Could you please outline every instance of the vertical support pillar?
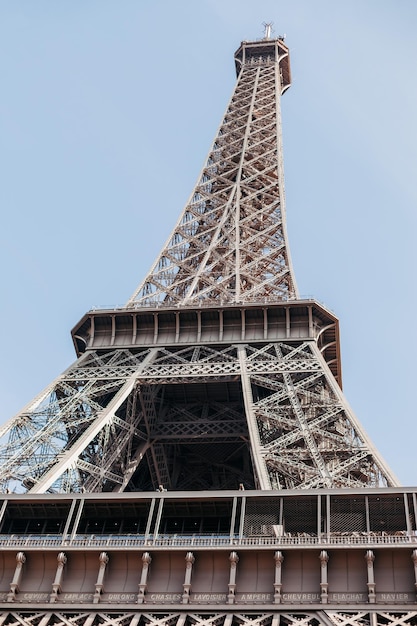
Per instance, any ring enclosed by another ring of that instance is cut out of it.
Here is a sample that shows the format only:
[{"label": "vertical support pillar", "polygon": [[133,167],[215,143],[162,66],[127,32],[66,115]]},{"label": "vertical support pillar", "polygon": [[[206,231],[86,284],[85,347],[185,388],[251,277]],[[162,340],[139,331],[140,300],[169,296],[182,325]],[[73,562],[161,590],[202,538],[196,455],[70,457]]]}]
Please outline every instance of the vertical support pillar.
[{"label": "vertical support pillar", "polygon": [[180,315],[179,311],[176,311],[175,314],[175,328],[176,326],[175,335],[175,343],[177,343],[179,342],[180,330]]},{"label": "vertical support pillar", "polygon": [[84,499],[83,499],[79,501],[78,511],[77,511],[72,530],[70,537],[70,546],[73,541],[77,532],[83,509],[85,501]]},{"label": "vertical support pillar", "polygon": [[224,321],[223,310],[220,310],[219,313],[219,341],[222,341],[223,339],[224,327]]},{"label": "vertical support pillar", "polygon": [[0,523],[1,523],[4,517],[5,512],[8,504],[8,500],[4,500],[1,507],[0,514]]},{"label": "vertical support pillar", "polygon": [[322,518],[322,507],[321,494],[318,494],[317,497],[317,535],[319,543],[321,541],[322,527],[322,522],[321,524]]},{"label": "vertical support pillar", "polygon": [[201,340],[202,324],[201,314],[201,311],[200,310],[196,312],[197,318],[197,342],[198,344]]},{"label": "vertical support pillar", "polygon": [[90,319],[90,332],[89,347],[92,347],[94,343],[95,335],[95,319],[93,314],[89,319]]},{"label": "vertical support pillar", "polygon": [[16,596],[19,591],[19,587],[21,580],[23,572],[23,566],[26,560],[25,554],[22,552],[18,552],[16,555],[16,566],[14,574],[12,581],[10,585],[10,590],[7,596],[7,602],[13,602]]},{"label": "vertical support pillar", "polygon": [[232,511],[230,527],[230,542],[232,543],[234,538],[236,521],[237,505],[237,499],[235,496],[233,499]]},{"label": "vertical support pillar", "polygon": [[151,555],[146,551],[142,556],[142,570],[137,599],[138,605],[143,603],[147,588],[147,579],[149,571],[149,566],[152,560]]},{"label": "vertical support pillar", "polygon": [[314,328],[313,324],[312,305],[308,306],[308,319],[309,333],[309,337],[314,339]]},{"label": "vertical support pillar", "polygon": [[330,536],[331,528],[331,498],[330,494],[326,494],[326,532],[327,536]]},{"label": "vertical support pillar", "polygon": [[265,308],[263,310],[263,338],[266,339],[268,338],[268,310],[269,309]]},{"label": "vertical support pillar", "polygon": [[159,503],[157,515],[154,529],[153,538],[153,544],[154,546],[158,537],[161,519],[162,517],[162,513],[164,502],[163,498],[159,498]]},{"label": "vertical support pillar", "polygon": [[62,582],[64,570],[64,567],[67,561],[67,558],[64,552],[60,552],[58,555],[57,560],[58,561],[55,579],[52,585],[52,592],[50,595],[50,602],[53,603],[57,601],[58,596],[62,589]]},{"label": "vertical support pillar", "polygon": [[107,564],[109,559],[107,554],[104,552],[102,552],[99,557],[99,570],[97,580],[95,587],[95,591],[93,599],[93,603],[99,603],[101,594],[103,593],[104,585],[104,577]]},{"label": "vertical support pillar", "polygon": [[416,593],[417,596],[417,551],[415,548],[412,553],[412,558],[411,556],[414,566],[414,571],[415,581],[414,585]]},{"label": "vertical support pillar", "polygon": [[185,577],[183,586],[182,603],[187,604],[189,603],[191,587],[191,582],[192,568],[195,561],[194,557],[192,552],[188,552],[185,558],[186,564]]},{"label": "vertical support pillar", "polygon": [[229,558],[230,562],[230,574],[228,588],[228,598],[227,600],[228,604],[234,604],[235,600],[236,586],[236,581],[237,565],[239,558],[236,552],[232,551]]},{"label": "vertical support pillar", "polygon": [[114,314],[110,316],[111,318],[111,335],[110,346],[113,346],[115,341],[116,329],[116,319]]},{"label": "vertical support pillar", "polygon": [[241,340],[244,341],[245,339],[246,324],[246,320],[245,309],[241,309]]},{"label": "vertical support pillar", "polygon": [[408,500],[408,495],[405,491],[403,495],[404,503],[406,520],[407,536],[410,537],[412,533],[412,532],[409,507]]},{"label": "vertical support pillar", "polygon": [[291,326],[290,311],[289,307],[286,307],[285,309],[286,321],[286,338],[290,338],[291,334]]},{"label": "vertical support pillar", "polygon": [[241,502],[241,511],[240,515],[239,532],[239,543],[240,543],[243,537],[244,532],[244,528],[246,511],[246,497],[242,497]]},{"label": "vertical support pillar", "polygon": [[376,587],[374,577],[374,567],[373,565],[375,558],[373,551],[369,550],[366,553],[365,558],[367,565],[367,577],[368,581],[367,585],[368,589],[368,602],[373,605],[376,601]]},{"label": "vertical support pillar", "polygon": [[62,534],[62,543],[66,543],[70,525],[75,509],[77,502],[76,498],[73,498],[70,509],[65,524]]},{"label": "vertical support pillar", "polygon": [[319,557],[321,565],[321,580],[320,584],[321,604],[328,604],[328,573],[327,566],[329,559],[328,553],[324,550],[320,553]]},{"label": "vertical support pillar", "polygon": [[416,524],[417,516],[417,501],[416,494],[414,491],[412,494],[413,509],[414,515],[414,525]]},{"label": "vertical support pillar", "polygon": [[156,501],[154,497],[151,502],[150,511],[149,509],[147,524],[146,526],[144,540],[145,538],[145,545],[148,544],[150,537],[151,527]]},{"label": "vertical support pillar", "polygon": [[282,496],[280,497],[279,514],[279,524],[283,530],[284,532],[284,518],[283,516],[284,500]]},{"label": "vertical support pillar", "polygon": [[274,604],[281,604],[282,580],[282,565],[284,558],[282,552],[278,551],[274,553],[275,566],[275,570],[274,593]]}]

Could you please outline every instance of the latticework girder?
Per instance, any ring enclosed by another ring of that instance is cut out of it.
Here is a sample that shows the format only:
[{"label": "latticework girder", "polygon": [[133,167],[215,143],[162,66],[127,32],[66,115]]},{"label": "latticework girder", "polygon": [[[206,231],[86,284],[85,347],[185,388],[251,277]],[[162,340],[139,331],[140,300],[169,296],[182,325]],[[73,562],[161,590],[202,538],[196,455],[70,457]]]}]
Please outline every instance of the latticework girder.
[{"label": "latticework girder", "polygon": [[[135,353],[128,350],[113,350],[106,353],[89,353],[59,378],[44,400],[14,418],[8,425],[8,438],[0,448],[0,477],[4,489],[23,491],[102,491],[132,489],[154,489],[161,485],[173,489],[196,488],[232,488],[241,483],[249,487],[258,485],[265,489],[393,485],[397,482],[375,450],[351,411],[313,341],[231,345],[223,347],[193,346],[145,350]],[[90,376],[97,364],[96,376]]]},{"label": "latticework girder", "polygon": [[[85,488],[88,475],[97,474],[98,467],[103,474],[124,461],[122,452],[128,449],[132,438],[139,437],[133,420],[138,418],[125,411],[125,402],[135,384],[134,374],[149,357],[150,351],[143,351],[135,355],[127,351],[119,350],[104,354],[92,353],[80,359],[51,385],[40,401],[36,401],[4,426],[0,457],[0,480],[4,489],[20,491],[38,486],[41,479],[49,478],[41,490],[46,491],[51,488],[60,491],[78,491]],[[122,419],[115,413],[123,407]],[[122,473],[118,471],[120,483]]]},{"label": "latticework girder", "polygon": [[144,611],[125,611],[121,610],[115,613],[106,610],[88,611],[58,611],[33,610],[29,612],[16,609],[0,613],[0,624],[6,626],[414,626],[417,622],[417,611],[351,611],[309,611],[305,612],[295,611],[277,611],[258,614],[218,612],[208,614],[195,612],[183,612],[167,611],[163,613]]},{"label": "latticework girder", "polygon": [[235,89],[218,132],[196,186],[178,222],[150,272],[128,302],[127,307],[137,307],[160,303],[164,304],[218,302],[257,302],[265,299],[284,300],[294,299],[297,293],[286,237],[280,125],[280,98],[287,85],[282,76],[281,62],[289,55],[283,42],[271,46],[265,57],[254,57],[242,66]]}]

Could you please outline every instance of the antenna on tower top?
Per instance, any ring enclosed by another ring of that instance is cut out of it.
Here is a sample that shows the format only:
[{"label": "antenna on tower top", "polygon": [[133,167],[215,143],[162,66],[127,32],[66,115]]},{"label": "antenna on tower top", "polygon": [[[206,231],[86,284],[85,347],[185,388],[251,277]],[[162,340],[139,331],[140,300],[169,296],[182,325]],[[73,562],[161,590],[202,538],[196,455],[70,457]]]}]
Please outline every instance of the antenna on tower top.
[{"label": "antenna on tower top", "polygon": [[273,22],[268,23],[264,22],[263,25],[265,30],[264,31],[264,39],[270,39],[272,30]]}]

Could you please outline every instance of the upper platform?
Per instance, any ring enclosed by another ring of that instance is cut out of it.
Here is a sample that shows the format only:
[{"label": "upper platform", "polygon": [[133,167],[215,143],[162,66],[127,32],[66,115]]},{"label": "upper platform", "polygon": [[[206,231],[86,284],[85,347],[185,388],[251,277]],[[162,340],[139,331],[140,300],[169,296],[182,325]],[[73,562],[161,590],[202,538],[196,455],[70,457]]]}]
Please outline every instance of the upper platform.
[{"label": "upper platform", "polygon": [[339,323],[336,316],[315,300],[298,300],[285,303],[268,302],[245,304],[224,304],[214,303],[210,305],[204,302],[200,307],[171,306],[93,310],[89,311],[71,331],[77,355],[81,354],[88,350],[105,350],[111,348],[142,348],[162,346],[213,345],[285,341],[294,343],[309,340],[316,341],[337,382],[341,385],[341,368],[339,334]]},{"label": "upper platform", "polygon": [[266,64],[279,62],[281,71],[281,80],[283,92],[291,85],[291,77],[289,57],[289,49],[285,44],[283,38],[265,39],[254,41],[243,41],[235,53],[235,64],[238,77],[243,65],[248,64]]}]

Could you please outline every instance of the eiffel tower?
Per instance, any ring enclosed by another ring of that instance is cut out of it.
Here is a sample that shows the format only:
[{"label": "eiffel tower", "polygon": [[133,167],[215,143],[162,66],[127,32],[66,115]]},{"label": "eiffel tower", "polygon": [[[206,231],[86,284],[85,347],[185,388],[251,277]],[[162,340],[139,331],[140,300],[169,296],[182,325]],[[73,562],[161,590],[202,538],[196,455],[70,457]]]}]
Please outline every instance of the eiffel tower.
[{"label": "eiffel tower", "polygon": [[0,480],[2,494],[0,540],[3,550],[3,576],[0,588],[1,619],[3,624],[127,625],[278,626],[282,624],[416,625],[417,553],[416,533],[417,489],[402,489],[348,405],[342,391],[338,319],[322,303],[298,296],[286,233],[280,102],[291,81],[288,49],[282,36],[273,40],[267,24],[264,39],[242,43],[235,54],[237,82],[209,154],[183,212],[147,276],[123,307],[89,311],[71,331],[78,360],[1,429]]}]

